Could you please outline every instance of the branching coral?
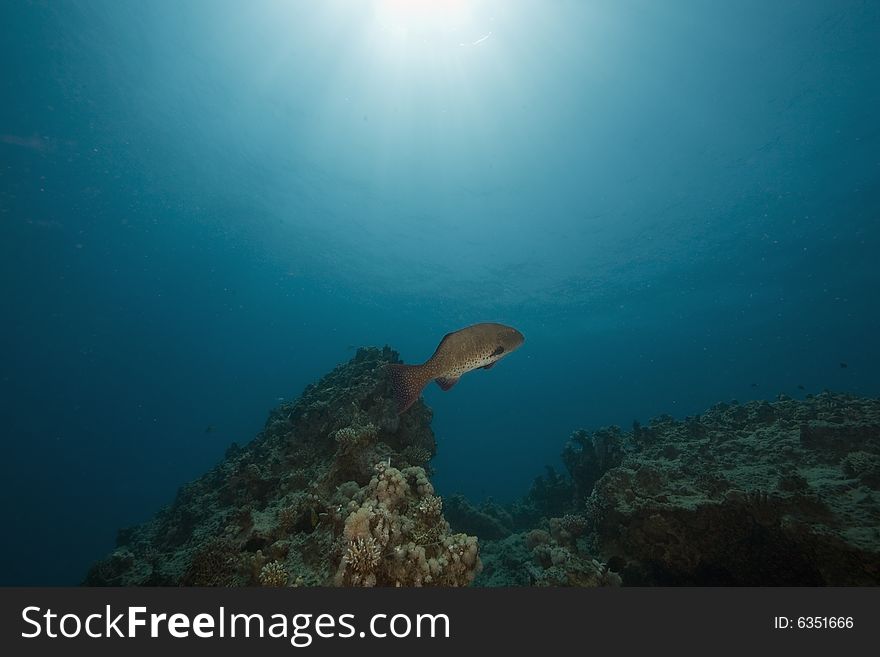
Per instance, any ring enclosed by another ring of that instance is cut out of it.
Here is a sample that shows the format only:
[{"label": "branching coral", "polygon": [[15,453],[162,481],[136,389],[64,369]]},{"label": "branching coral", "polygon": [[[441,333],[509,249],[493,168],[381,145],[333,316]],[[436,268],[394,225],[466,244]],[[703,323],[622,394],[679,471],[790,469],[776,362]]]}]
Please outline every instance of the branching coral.
[{"label": "branching coral", "polygon": [[423,498],[417,505],[417,511],[423,518],[437,520],[442,516],[443,503],[441,497],[429,495]]},{"label": "branching coral", "polygon": [[340,451],[346,453],[360,450],[376,441],[377,435],[377,430],[376,426],[369,422],[364,424],[354,424],[340,429],[334,434],[334,438]]},{"label": "branching coral", "polygon": [[282,564],[277,561],[273,561],[264,565],[261,569],[259,579],[262,586],[271,587],[284,587],[288,584],[289,577],[288,573]]},{"label": "branching coral", "polygon": [[458,586],[470,584],[481,566],[476,538],[462,534],[451,534],[442,513],[442,499],[433,495],[433,489],[422,468],[414,467],[398,470],[383,463],[376,465],[376,474],[361,494],[361,503],[352,509],[345,523],[342,536],[343,552],[335,577],[336,585],[373,586],[412,586],[433,585]]},{"label": "branching coral", "polygon": [[370,468],[376,459],[381,457],[377,452],[378,429],[372,422],[364,422],[358,418],[354,418],[352,423],[336,431],[333,435],[334,441],[337,447],[333,459],[333,469],[331,477],[337,481],[356,480],[362,483],[368,481],[372,473]]},{"label": "branching coral", "polygon": [[360,536],[354,540],[350,541],[343,559],[350,578],[351,584],[358,586],[373,587],[376,583],[376,577],[375,572],[380,562],[382,556],[381,549],[376,540],[371,536]]},{"label": "branching coral", "polygon": [[413,515],[414,521],[413,537],[416,543],[423,544],[432,544],[439,541],[449,528],[442,515],[442,499],[436,496],[428,495],[419,502]]}]

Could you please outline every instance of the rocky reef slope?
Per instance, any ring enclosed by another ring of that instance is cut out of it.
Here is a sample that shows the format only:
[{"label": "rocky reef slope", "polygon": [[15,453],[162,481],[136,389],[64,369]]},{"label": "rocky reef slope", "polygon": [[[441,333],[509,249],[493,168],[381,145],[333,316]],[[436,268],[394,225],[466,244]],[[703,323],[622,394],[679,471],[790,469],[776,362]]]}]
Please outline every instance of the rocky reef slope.
[{"label": "rocky reef slope", "polygon": [[825,393],[798,401],[782,396],[775,401],[718,404],[702,415],[678,420],[665,415],[625,432],[617,427],[574,432],[563,448],[564,475],[548,467],[521,501],[504,507],[488,500],[478,506],[455,494],[443,500],[435,494],[425,469],[435,450],[430,411],[421,400],[398,417],[384,370],[398,355],[388,347],[365,349],[307,389],[297,401],[275,408],[259,436],[245,447],[232,446],[220,464],[199,479],[181,488],[174,502],[145,524],[120,531],[116,550],[93,566],[84,582],[89,585],[284,586],[307,585],[380,586],[462,585],[571,586],[635,585],[880,585],[880,400]]},{"label": "rocky reef slope", "polygon": [[[776,403],[755,402],[744,405],[718,404],[703,415],[678,422],[666,416],[633,430],[621,444],[624,452],[620,465],[602,474],[583,506],[599,552],[620,559],[627,579],[631,582],[673,584],[840,585],[880,584],[880,402],[825,393],[800,402],[782,396]],[[591,462],[590,447],[598,444],[595,437],[585,437],[579,456]]]},{"label": "rocky reef slope", "polygon": [[398,416],[384,371],[386,364],[400,360],[392,349],[360,349],[354,358],[309,387],[297,401],[275,408],[258,438],[244,447],[232,446],[221,463],[203,477],[181,488],[174,502],[144,525],[120,531],[117,550],[91,567],[85,582],[89,585],[287,586],[292,585],[469,585],[480,567],[476,537],[451,533],[443,515],[442,500],[436,496],[423,468],[436,451],[429,409],[420,401],[403,416]]},{"label": "rocky reef slope", "polygon": [[562,453],[568,476],[549,471],[537,479],[525,500],[506,509],[488,503],[477,509],[458,499],[450,507],[448,516],[456,528],[490,527],[493,541],[483,541],[484,569],[478,584],[580,584],[610,570],[630,585],[880,585],[880,400],[825,393],[798,402],[782,395],[776,402],[718,404],[702,415],[678,421],[665,415],[625,433],[616,427],[573,433]]}]

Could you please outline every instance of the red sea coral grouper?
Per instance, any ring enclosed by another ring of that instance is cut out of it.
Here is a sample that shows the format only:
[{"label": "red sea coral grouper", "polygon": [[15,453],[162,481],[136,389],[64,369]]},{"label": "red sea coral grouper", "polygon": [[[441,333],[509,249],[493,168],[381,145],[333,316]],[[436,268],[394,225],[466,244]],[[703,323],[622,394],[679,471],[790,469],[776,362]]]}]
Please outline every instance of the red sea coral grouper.
[{"label": "red sea coral grouper", "polygon": [[419,365],[393,364],[389,366],[389,373],[398,407],[398,412],[403,413],[417,400],[422,390],[432,379],[445,391],[451,389],[463,374],[478,368],[489,369],[499,360],[522,345],[525,338],[519,331],[511,327],[495,323],[479,323],[448,334],[441,341],[431,358]]}]

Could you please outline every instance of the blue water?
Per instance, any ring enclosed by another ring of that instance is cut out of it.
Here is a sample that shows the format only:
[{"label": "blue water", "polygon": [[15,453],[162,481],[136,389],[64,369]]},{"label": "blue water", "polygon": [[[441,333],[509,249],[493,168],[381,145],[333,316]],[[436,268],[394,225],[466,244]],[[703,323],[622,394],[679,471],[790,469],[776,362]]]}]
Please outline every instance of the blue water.
[{"label": "blue water", "polygon": [[261,428],[268,410],[351,356],[357,346],[391,344],[408,363],[427,359],[443,334],[481,320],[508,323],[525,333],[526,345],[490,371],[467,374],[452,391],[426,390],[440,449],[433,463],[438,491],[508,501],[523,494],[575,428],[698,413],[719,400],[799,396],[824,389],[880,395],[880,3],[865,1],[508,1],[108,2],[5,2],[0,9],[0,420],[2,426],[0,584],[74,584],[92,561],[112,549],[116,528],[143,521],[221,458],[230,441],[247,442]]}]

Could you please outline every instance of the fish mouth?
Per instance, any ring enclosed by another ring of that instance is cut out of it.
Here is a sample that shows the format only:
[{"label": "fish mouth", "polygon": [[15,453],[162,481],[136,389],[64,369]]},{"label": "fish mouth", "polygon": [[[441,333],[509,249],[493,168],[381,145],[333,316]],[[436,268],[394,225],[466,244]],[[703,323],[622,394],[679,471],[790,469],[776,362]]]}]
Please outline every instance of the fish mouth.
[{"label": "fish mouth", "polygon": [[525,338],[523,334],[519,331],[515,329],[512,329],[516,343],[516,348],[520,346],[525,342]]},{"label": "fish mouth", "polygon": [[524,335],[514,327],[502,325],[501,326],[496,338],[505,349],[509,352],[514,350],[521,346],[524,343],[525,339]]}]

